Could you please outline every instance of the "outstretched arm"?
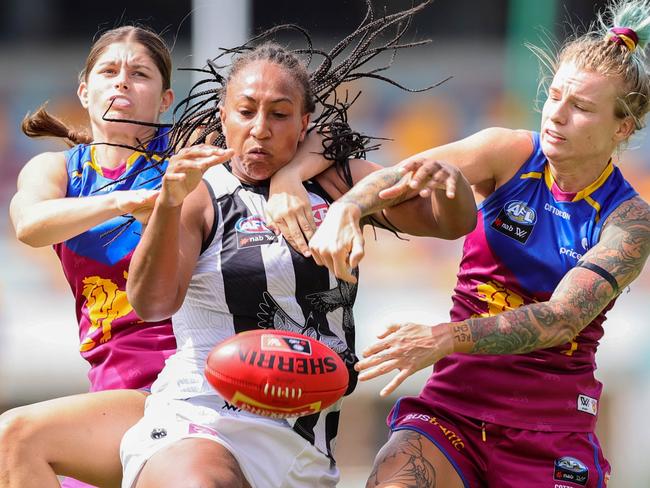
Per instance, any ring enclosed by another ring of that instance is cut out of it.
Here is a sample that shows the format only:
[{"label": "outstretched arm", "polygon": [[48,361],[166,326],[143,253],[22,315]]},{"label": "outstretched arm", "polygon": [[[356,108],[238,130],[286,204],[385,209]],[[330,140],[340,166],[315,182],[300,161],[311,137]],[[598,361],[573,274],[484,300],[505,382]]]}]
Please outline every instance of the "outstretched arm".
[{"label": "outstretched arm", "polygon": [[127,285],[127,296],[137,314],[145,321],[156,321],[169,317],[179,309],[184,299],[204,238],[209,231],[211,209],[209,192],[202,182],[203,175],[208,168],[226,161],[232,156],[232,150],[226,150],[206,145],[196,145],[182,150],[171,158],[162,182],[162,188],[147,226],[131,260]]},{"label": "outstretched arm", "polygon": [[10,216],[19,240],[35,248],[59,243],[76,236],[109,219],[127,213],[132,213],[139,216],[151,210],[158,192],[151,190],[118,191],[100,195],[75,198],[66,198],[66,192],[68,180],[64,153],[49,152],[37,155],[25,165],[18,178],[17,191],[10,204]]},{"label": "outstretched arm", "polygon": [[[492,317],[468,320],[455,326],[457,330],[465,332],[455,337],[455,349],[460,352],[496,354],[523,353],[538,349],[556,346],[569,342],[587,325],[626,287],[640,274],[650,253],[650,211],[647,203],[637,197],[621,204],[608,219],[599,243],[585,255],[582,261],[597,266],[597,271],[579,266],[572,268],[564,277],[558,285],[549,301],[533,304]],[[613,283],[607,280],[608,275],[614,279]]]},{"label": "outstretched arm", "polygon": [[[448,238],[456,238],[472,230],[476,221],[476,207],[470,186],[457,168],[437,161],[426,163],[428,176],[418,183],[410,181],[413,168],[407,170],[403,165],[387,168],[381,168],[366,161],[357,160],[350,163],[356,177],[362,176],[363,172],[367,174],[349,191],[339,183],[323,185],[331,196],[342,195],[329,209],[326,217],[310,243],[312,254],[317,263],[328,267],[337,277],[352,282],[356,281],[350,270],[358,265],[363,256],[363,240],[360,223],[362,218],[372,216],[388,228],[395,226],[398,230],[414,235],[425,235]],[[385,200],[379,197],[380,191],[397,185],[403,189]],[[392,207],[384,213],[380,210]]]},{"label": "outstretched arm", "polygon": [[647,203],[638,197],[621,204],[608,219],[599,242],[581,260],[595,266],[590,269],[580,266],[573,267],[559,283],[549,301],[531,304],[491,317],[469,319],[464,322],[439,324],[433,327],[419,324],[393,325],[380,337],[380,341],[364,351],[365,359],[358,363],[357,369],[362,372],[359,379],[366,380],[399,368],[399,373],[382,391],[382,395],[388,395],[408,376],[453,352],[480,354],[518,354],[561,345],[570,341],[584,328],[627,286],[640,274],[650,253],[650,209]]}]

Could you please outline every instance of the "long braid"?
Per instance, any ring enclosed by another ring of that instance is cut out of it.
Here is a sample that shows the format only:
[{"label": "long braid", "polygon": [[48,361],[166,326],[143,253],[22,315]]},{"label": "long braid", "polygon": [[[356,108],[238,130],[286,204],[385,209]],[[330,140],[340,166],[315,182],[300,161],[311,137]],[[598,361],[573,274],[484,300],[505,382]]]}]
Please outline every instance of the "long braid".
[{"label": "long braid", "polygon": [[[370,0],[365,0],[367,8],[363,19],[355,31],[340,41],[328,52],[315,49],[310,35],[305,29],[294,24],[278,25],[255,36],[241,46],[227,49],[222,48],[220,54],[207,61],[207,67],[193,70],[209,76],[193,85],[188,96],[179,103],[177,108],[185,107],[173,125],[172,149],[186,145],[192,139],[196,143],[202,143],[212,133],[214,138],[212,144],[225,148],[225,141],[218,112],[229,79],[244,66],[254,60],[263,59],[276,63],[290,70],[303,85],[306,101],[306,111],[315,113],[310,130],[315,130],[324,135],[324,156],[335,162],[336,169],[347,184],[352,185],[348,159],[365,157],[365,152],[379,148],[378,138],[363,135],[349,128],[347,112],[358,96],[342,96],[336,92],[342,84],[364,78],[377,79],[409,92],[422,92],[440,83],[418,89],[409,88],[380,73],[390,68],[398,50],[405,49],[427,44],[430,39],[403,43],[403,38],[410,26],[414,15],[426,7],[433,0],[426,0],[412,7],[390,15],[375,16]],[[298,32],[305,40],[307,47],[290,50],[263,41],[285,31]],[[389,50],[392,54],[384,65],[368,70],[361,69],[369,62]],[[219,72],[224,56],[236,55],[228,75],[224,77]],[[301,80],[301,71],[306,71],[303,67],[319,57],[323,59],[311,73],[307,72],[307,80]],[[298,63],[299,57],[306,58],[306,64]],[[199,86],[203,89],[199,94],[196,90]]]},{"label": "long braid", "polygon": [[[352,97],[346,92],[344,97],[337,93],[342,84],[364,78],[377,79],[409,92],[420,92],[428,90],[447,80],[419,89],[409,88],[380,73],[389,69],[395,59],[397,51],[427,44],[430,39],[402,43],[403,38],[410,26],[414,15],[430,4],[433,0],[425,0],[412,7],[390,15],[375,16],[370,0],[365,0],[367,8],[363,19],[356,30],[337,43],[329,52],[315,49],[310,35],[306,30],[295,24],[278,25],[258,34],[242,45],[231,48],[222,48],[217,56],[208,60],[204,68],[182,68],[181,70],[200,73],[206,76],[194,84],[185,98],[179,101],[172,115],[173,124],[157,124],[156,127],[172,127],[169,133],[169,147],[162,155],[163,160],[185,146],[208,142],[224,149],[226,144],[222,129],[219,109],[229,80],[241,69],[254,60],[267,60],[286,68],[302,86],[305,96],[305,112],[315,113],[310,130],[316,130],[323,135],[323,156],[334,162],[337,173],[349,187],[353,185],[349,162],[351,158],[364,158],[367,151],[379,149],[381,138],[364,135],[351,129],[348,123],[348,111],[361,92]],[[290,50],[264,40],[286,31],[298,32],[304,39],[307,47]],[[363,71],[362,67],[385,52],[391,52],[391,56],[383,66]],[[132,218],[110,232],[118,235],[132,222]],[[319,65],[310,73],[306,68],[315,58],[321,58]],[[135,149],[146,153],[146,144],[139,144]],[[235,55],[232,64],[225,62],[227,56]],[[161,164],[152,160],[152,167]],[[124,120],[127,124],[140,122]],[[228,68],[228,75],[220,74]]]}]

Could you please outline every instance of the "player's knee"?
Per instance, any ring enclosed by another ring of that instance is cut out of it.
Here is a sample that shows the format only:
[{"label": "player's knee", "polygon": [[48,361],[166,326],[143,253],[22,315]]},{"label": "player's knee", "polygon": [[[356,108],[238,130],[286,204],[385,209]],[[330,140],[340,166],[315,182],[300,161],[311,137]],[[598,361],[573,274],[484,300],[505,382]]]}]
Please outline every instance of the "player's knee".
[{"label": "player's knee", "polygon": [[0,462],[4,465],[14,462],[18,462],[22,457],[34,455],[31,444],[34,438],[34,432],[33,423],[27,410],[23,407],[19,407],[8,411],[0,415]]},{"label": "player's knee", "polygon": [[[249,486],[240,474],[227,468],[216,468],[218,469],[194,470],[184,473],[181,479],[172,480],[168,477],[153,484],[150,486],[172,486],[175,488],[244,488]],[[169,484],[165,483],[172,482]]]},{"label": "player's knee", "polygon": [[233,470],[227,469],[219,469],[215,472],[207,473],[209,472],[195,472],[189,475],[187,482],[184,486],[186,488],[243,488],[248,486],[241,475]]}]

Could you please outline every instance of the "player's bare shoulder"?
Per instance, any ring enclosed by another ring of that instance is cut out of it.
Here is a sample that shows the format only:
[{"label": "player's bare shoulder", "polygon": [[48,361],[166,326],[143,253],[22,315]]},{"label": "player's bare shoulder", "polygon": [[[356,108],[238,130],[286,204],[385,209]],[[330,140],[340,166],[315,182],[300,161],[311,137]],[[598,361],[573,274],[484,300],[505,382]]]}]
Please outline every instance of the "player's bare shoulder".
[{"label": "player's bare shoulder", "polygon": [[37,154],[28,161],[22,169],[20,174],[21,178],[23,175],[27,176],[35,173],[49,175],[62,172],[65,172],[65,167],[66,163],[65,152],[60,151],[56,152],[45,152]]}]

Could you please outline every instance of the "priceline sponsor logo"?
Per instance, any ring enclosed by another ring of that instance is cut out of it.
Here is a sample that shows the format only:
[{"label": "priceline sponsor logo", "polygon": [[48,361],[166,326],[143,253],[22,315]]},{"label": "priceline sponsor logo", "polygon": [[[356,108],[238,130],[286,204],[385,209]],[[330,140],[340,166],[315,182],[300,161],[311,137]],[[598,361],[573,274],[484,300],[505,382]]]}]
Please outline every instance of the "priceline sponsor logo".
[{"label": "priceline sponsor logo", "polygon": [[560,255],[566,255],[577,261],[583,257],[583,255],[577,252],[573,249],[567,248],[562,246],[560,249]]},{"label": "priceline sponsor logo", "polygon": [[571,214],[565,211],[559,209],[548,203],[544,203],[544,210],[545,210],[551,213],[556,216],[560,217],[566,220],[570,220],[571,218]]}]

